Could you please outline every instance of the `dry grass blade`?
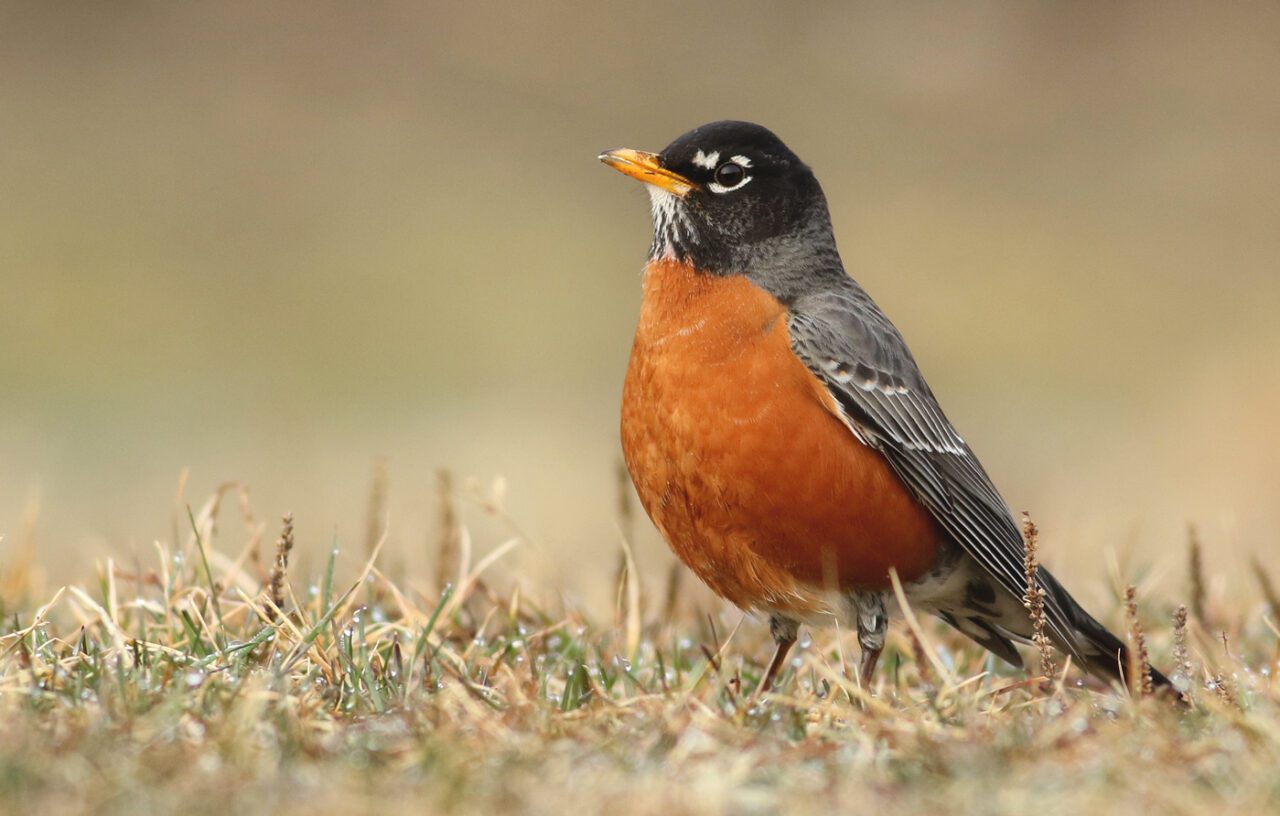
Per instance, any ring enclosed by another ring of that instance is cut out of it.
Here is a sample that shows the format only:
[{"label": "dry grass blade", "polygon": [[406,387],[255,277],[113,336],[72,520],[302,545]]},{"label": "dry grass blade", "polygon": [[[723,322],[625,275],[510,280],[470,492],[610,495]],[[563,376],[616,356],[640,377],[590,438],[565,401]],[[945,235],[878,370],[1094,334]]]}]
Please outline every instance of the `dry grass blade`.
[{"label": "dry grass blade", "polygon": [[31,623],[27,627],[8,633],[0,638],[0,658],[4,657],[29,635],[43,625],[52,609],[57,605],[68,588],[64,586],[59,588],[51,599],[34,612]]},{"label": "dry grass blade", "polygon": [[626,467],[625,462],[619,461],[616,466],[615,471],[616,495],[618,520],[624,537],[631,541],[634,535],[634,520],[635,516],[632,498],[632,485],[629,472]]},{"label": "dry grass blade", "polygon": [[621,539],[621,545],[624,567],[620,592],[625,600],[624,623],[626,649],[628,660],[635,660],[640,646],[642,632],[641,583],[629,541],[625,535]]},{"label": "dry grass blade", "polygon": [[[453,594],[446,609],[446,615],[452,614],[466,602],[472,591],[476,586],[481,574],[522,542],[519,538],[512,538],[500,545],[483,558],[479,560],[473,568],[459,580],[458,588]],[[462,565],[467,565],[465,560]]]},{"label": "dry grass blade", "polygon": [[955,678],[930,643],[906,596],[896,569],[891,568],[889,574],[893,591],[901,612],[913,636],[918,639],[924,652],[938,677],[942,679],[948,690],[956,684]]}]

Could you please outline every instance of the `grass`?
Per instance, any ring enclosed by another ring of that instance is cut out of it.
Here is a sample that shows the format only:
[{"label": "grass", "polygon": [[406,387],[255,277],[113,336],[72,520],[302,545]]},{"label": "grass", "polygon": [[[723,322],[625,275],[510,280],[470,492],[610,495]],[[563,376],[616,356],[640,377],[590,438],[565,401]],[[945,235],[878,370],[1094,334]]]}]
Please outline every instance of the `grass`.
[{"label": "grass", "polygon": [[[89,585],[64,587],[49,597],[31,598],[30,559],[19,553],[0,566],[0,799],[8,812],[342,812],[569,813],[1082,813],[1280,812],[1280,691],[1275,683],[1279,634],[1263,607],[1199,596],[1192,608],[1141,606],[1134,591],[1111,612],[1113,622],[1127,615],[1156,665],[1169,668],[1194,701],[1187,711],[1140,692],[1081,683],[1073,669],[1048,680],[998,666],[979,649],[927,621],[894,627],[873,689],[856,685],[856,640],[846,633],[821,632],[802,640],[775,693],[759,700],[752,695],[770,651],[765,628],[725,609],[711,616],[678,602],[678,588],[640,588],[627,547],[620,559],[617,615],[599,621],[504,573],[503,557],[518,541],[472,543],[445,475],[439,545],[450,568],[445,576],[388,575],[379,566],[386,525],[376,523],[350,560],[335,547],[322,573],[305,582],[289,572],[293,520],[287,516],[272,559],[262,557],[262,532],[231,542],[217,528],[221,494],[192,514],[148,566],[125,569],[108,558]],[[375,485],[370,514],[382,503]]]}]

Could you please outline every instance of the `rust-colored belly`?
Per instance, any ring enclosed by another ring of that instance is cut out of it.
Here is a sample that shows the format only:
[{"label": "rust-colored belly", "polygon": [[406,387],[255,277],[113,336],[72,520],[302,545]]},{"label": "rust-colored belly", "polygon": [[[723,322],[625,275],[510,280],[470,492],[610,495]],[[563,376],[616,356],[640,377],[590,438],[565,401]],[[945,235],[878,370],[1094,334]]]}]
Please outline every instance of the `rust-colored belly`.
[{"label": "rust-colored belly", "polygon": [[935,522],[907,491],[879,453],[859,442],[838,416],[831,395],[791,351],[784,306],[742,277],[708,277],[674,261],[659,261],[646,270],[644,300],[623,393],[622,442],[626,462],[645,510],[678,556],[716,592],[744,609],[758,608],[802,615],[821,613],[820,591],[836,585],[842,590],[887,588],[890,567],[906,582],[926,572],[936,556],[940,535]]}]

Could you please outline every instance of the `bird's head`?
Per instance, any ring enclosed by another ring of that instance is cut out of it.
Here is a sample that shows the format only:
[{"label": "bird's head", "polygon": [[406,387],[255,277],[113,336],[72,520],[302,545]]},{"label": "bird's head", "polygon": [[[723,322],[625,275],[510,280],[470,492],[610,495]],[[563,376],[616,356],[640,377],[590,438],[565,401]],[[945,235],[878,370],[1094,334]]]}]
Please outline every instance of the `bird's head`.
[{"label": "bird's head", "polygon": [[651,199],[654,231],[651,259],[672,258],[688,262],[700,270],[715,274],[751,274],[761,264],[771,265],[779,251],[786,253],[798,246],[834,248],[825,197],[811,170],[773,133],[760,125],[738,121],[720,121],[692,129],[656,154],[621,148],[600,153],[600,160],[632,178],[645,182]]}]

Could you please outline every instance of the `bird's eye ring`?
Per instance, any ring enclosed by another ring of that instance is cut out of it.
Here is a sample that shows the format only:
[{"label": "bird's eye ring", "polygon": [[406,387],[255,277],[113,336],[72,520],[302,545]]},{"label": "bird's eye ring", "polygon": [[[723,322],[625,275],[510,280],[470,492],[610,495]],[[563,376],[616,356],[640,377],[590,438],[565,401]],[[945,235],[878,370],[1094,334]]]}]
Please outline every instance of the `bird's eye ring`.
[{"label": "bird's eye ring", "polygon": [[739,163],[728,161],[720,165],[714,172],[714,183],[726,192],[743,184],[747,177],[745,169]]}]

